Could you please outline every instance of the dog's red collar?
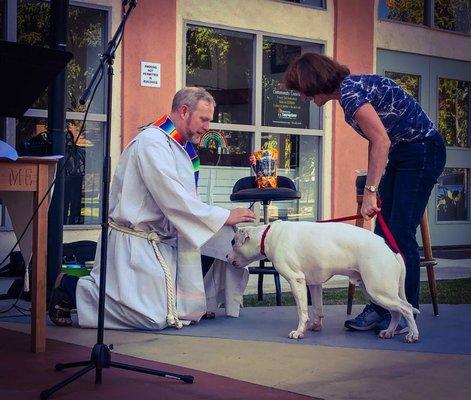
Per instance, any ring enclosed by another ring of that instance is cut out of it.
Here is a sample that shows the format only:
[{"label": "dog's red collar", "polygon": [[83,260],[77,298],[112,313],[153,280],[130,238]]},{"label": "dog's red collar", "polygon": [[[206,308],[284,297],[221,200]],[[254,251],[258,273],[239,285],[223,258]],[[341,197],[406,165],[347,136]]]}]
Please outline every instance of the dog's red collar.
[{"label": "dog's red collar", "polygon": [[266,256],[265,251],[265,240],[268,232],[271,226],[272,225],[268,225],[263,232],[262,235],[260,249],[260,253],[264,256]]}]

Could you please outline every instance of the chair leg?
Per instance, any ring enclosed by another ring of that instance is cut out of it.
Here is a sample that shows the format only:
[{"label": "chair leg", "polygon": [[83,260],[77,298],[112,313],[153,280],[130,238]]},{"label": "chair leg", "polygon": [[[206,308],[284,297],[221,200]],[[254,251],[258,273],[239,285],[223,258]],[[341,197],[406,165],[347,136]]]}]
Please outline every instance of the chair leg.
[{"label": "chair leg", "polygon": [[281,306],[281,289],[280,278],[278,273],[274,274],[275,287],[276,291],[276,304],[277,306]]},{"label": "chair leg", "polygon": [[[428,214],[426,209],[421,219],[420,226],[423,245],[424,257],[425,261],[433,260],[431,240],[428,219]],[[431,295],[434,313],[435,317],[439,315],[438,308],[437,292],[436,283],[433,265],[426,265],[430,293]]]},{"label": "chair leg", "polygon": [[351,283],[349,283],[348,290],[347,310],[347,315],[351,315],[353,301],[354,297],[355,289],[355,285]]},{"label": "chair leg", "polygon": [[[355,291],[355,285],[349,282],[348,290],[347,309],[347,315],[351,315],[352,308]],[[360,215],[361,211],[362,203],[363,199],[363,195],[357,195],[356,201],[357,203],[357,215]],[[364,228],[364,224],[365,222],[363,218],[360,218],[355,220],[355,226],[359,227]]]},{"label": "chair leg", "polygon": [[263,301],[263,274],[259,274],[258,277],[258,301]]},{"label": "chair leg", "polygon": [[308,306],[311,306],[312,305],[312,301],[311,294],[309,288],[309,286],[306,286],[307,292]]},{"label": "chair leg", "polygon": [[432,301],[434,316],[438,316],[439,314],[438,308],[437,291],[435,276],[433,266],[427,266],[426,268],[427,272],[428,282]]}]

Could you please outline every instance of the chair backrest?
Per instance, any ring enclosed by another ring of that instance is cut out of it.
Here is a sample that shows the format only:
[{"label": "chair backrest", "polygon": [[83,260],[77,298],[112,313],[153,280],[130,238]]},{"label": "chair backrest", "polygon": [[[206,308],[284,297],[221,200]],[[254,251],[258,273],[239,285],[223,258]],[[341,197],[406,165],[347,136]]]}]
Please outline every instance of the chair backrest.
[{"label": "chair backrest", "polygon": [[241,190],[248,189],[252,189],[256,187],[255,181],[255,177],[253,176],[246,176],[248,177],[239,178],[241,179],[237,180],[233,187],[232,192],[233,193],[235,193]]},{"label": "chair backrest", "polygon": [[283,188],[288,188],[293,190],[296,191],[297,189],[293,181],[289,178],[285,176],[278,176],[277,179],[277,183],[278,187]]},{"label": "chair backrest", "polygon": [[63,243],[63,262],[76,262],[83,263],[87,261],[93,261],[95,257],[97,242],[92,241],[88,240],[79,241],[68,243]]},{"label": "chair backrest", "polygon": [[[247,189],[251,189],[256,188],[255,177],[253,176],[247,176],[249,177],[244,177],[236,181],[233,187],[232,193],[235,193],[241,190]],[[277,176],[277,186],[280,188],[287,188],[297,191],[296,187],[294,183],[290,178],[283,176]]]}]

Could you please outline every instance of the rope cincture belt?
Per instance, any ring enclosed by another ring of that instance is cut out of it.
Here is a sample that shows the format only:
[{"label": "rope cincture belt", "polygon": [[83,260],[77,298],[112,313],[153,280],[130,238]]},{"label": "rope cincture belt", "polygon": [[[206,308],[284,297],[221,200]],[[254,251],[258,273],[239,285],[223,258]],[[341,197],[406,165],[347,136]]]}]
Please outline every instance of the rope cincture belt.
[{"label": "rope cincture belt", "polygon": [[178,318],[175,302],[175,291],[170,270],[158,246],[158,244],[162,238],[156,231],[147,232],[134,230],[120,225],[112,221],[109,221],[110,228],[120,232],[145,239],[151,244],[157,259],[161,265],[164,272],[167,292],[167,324],[176,328],[179,329],[183,327],[182,323]]}]

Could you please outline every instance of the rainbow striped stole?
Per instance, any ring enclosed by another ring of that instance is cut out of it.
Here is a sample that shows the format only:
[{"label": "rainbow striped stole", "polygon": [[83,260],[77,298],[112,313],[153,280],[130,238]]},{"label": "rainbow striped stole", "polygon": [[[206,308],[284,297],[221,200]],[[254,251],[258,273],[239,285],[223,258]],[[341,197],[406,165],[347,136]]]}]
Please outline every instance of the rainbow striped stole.
[{"label": "rainbow striped stole", "polygon": [[148,124],[146,127],[156,127],[162,129],[165,133],[171,137],[178,143],[182,146],[188,155],[192,163],[194,172],[196,188],[198,186],[198,182],[200,166],[200,160],[196,148],[191,141],[185,141],[180,133],[176,129],[173,123],[168,116],[164,114],[158,119],[152,123]]}]

